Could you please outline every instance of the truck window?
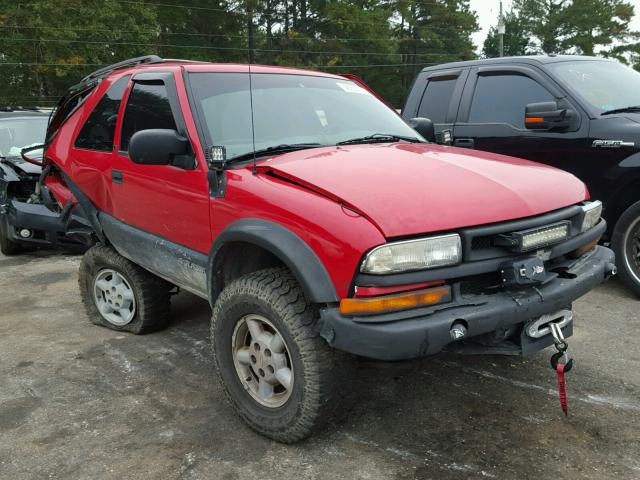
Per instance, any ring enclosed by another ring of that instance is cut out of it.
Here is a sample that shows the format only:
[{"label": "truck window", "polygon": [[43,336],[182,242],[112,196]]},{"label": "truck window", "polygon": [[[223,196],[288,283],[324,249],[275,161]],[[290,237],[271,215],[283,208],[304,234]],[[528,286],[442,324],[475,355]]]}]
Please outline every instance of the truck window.
[{"label": "truck window", "polygon": [[75,143],[75,147],[85,149],[108,152],[112,151],[118,111],[121,103],[122,97],[129,80],[129,75],[121,78],[111,85],[89,116],[77,137]]},{"label": "truck window", "polygon": [[131,92],[125,109],[122,129],[120,150],[124,151],[128,151],[129,142],[134,133],[142,130],[151,129],[177,129],[170,105],[166,87],[163,83],[149,84],[135,83]]},{"label": "truck window", "polygon": [[525,110],[526,105],[530,103],[553,101],[554,97],[543,87],[531,78],[521,75],[512,74],[508,75],[497,75],[479,76],[476,86],[468,120],[469,123],[505,123],[521,129],[525,128],[524,122]]},{"label": "truck window", "polygon": [[418,116],[431,119],[435,123],[444,123],[458,78],[446,77],[442,79],[433,79],[429,81],[425,90],[418,112]]}]

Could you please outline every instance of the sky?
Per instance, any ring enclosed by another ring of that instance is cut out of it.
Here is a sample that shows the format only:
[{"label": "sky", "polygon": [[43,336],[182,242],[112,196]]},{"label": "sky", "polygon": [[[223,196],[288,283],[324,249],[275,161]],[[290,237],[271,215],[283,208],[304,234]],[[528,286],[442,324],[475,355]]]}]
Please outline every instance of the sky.
[{"label": "sky", "polygon": [[[481,29],[472,36],[474,42],[479,52],[482,48],[482,46],[490,27],[496,24],[499,12],[499,0],[470,0],[471,7],[478,15],[478,22]],[[627,0],[635,6],[636,15],[631,24],[633,30],[640,30],[640,0]],[[508,10],[513,2],[510,0],[503,0],[503,10]]]}]

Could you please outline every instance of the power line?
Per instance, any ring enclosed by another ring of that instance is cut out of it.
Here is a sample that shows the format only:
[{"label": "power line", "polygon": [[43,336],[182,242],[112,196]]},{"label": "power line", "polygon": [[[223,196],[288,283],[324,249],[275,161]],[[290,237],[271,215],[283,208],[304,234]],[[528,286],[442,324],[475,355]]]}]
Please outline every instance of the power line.
[{"label": "power line", "polygon": [[50,39],[22,38],[0,37],[0,40],[19,42],[69,43],[96,44],[121,45],[132,46],[142,46],[160,48],[187,48],[211,50],[238,51],[247,52],[251,51],[256,52],[289,53],[314,54],[325,55],[356,55],[379,56],[441,56],[450,57],[455,55],[448,53],[441,52],[427,53],[408,53],[374,52],[327,51],[298,50],[284,49],[271,49],[255,48],[233,47],[226,47],[198,45],[158,44],[150,43],[128,42],[97,41],[66,39]]},{"label": "power line", "polygon": [[[60,30],[74,32],[99,32],[121,34],[132,34],[128,31],[105,29],[98,29],[78,27],[31,26],[15,25],[2,25],[0,29],[6,29],[10,30],[15,29],[50,30]],[[247,40],[247,35],[238,35],[207,33],[181,32],[167,32],[160,29],[151,30],[141,30],[136,33],[143,33],[160,35],[165,36],[178,36],[224,38],[233,38]],[[275,40],[280,41],[284,40],[289,41],[355,41],[388,40],[393,39],[390,35],[380,37],[324,37],[320,38],[302,37],[291,38],[289,37],[274,37]],[[450,27],[444,27],[428,26],[430,30],[450,31]],[[395,40],[415,40],[407,36],[402,38],[395,38]]]}]

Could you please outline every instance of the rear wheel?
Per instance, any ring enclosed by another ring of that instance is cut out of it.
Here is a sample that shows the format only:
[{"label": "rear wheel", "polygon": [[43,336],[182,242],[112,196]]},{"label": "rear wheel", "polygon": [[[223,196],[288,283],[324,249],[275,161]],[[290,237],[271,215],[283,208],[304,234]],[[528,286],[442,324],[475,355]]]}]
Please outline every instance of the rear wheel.
[{"label": "rear wheel", "polygon": [[8,234],[6,230],[6,225],[4,221],[0,217],[0,252],[5,255],[13,255],[22,252],[22,246],[8,238]]},{"label": "rear wheel", "polygon": [[326,420],[334,404],[332,400],[337,382],[336,356],[314,329],[317,318],[317,309],[308,302],[292,274],[284,268],[271,268],[246,275],[233,282],[222,291],[214,307],[212,321],[212,341],[217,372],[230,402],[240,417],[254,430],[277,441],[289,443],[301,440],[310,434]]},{"label": "rear wheel", "polygon": [[82,300],[91,323],[112,329],[140,334],[161,329],[168,324],[169,318],[171,285],[121,256],[113,249],[100,245],[93,247],[84,254],[80,267],[79,281]]},{"label": "rear wheel", "polygon": [[637,202],[628,208],[621,216],[615,226],[612,238],[611,245],[616,255],[616,260],[620,277],[629,289],[640,296],[640,202]]}]

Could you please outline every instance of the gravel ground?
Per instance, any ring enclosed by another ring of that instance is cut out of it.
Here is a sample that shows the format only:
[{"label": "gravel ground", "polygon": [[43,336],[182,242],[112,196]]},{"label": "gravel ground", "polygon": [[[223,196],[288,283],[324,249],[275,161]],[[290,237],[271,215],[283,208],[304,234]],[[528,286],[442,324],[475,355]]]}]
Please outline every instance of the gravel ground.
[{"label": "gravel ground", "polygon": [[640,479],[640,303],[613,280],[577,302],[575,335],[570,342],[576,365],[568,375],[570,416],[564,419],[557,401],[554,372],[548,367],[549,350],[527,358],[455,356],[447,353],[419,361],[391,364],[359,362],[354,381],[347,386],[351,399],[348,413],[322,433],[296,446],[283,446],[256,435],[234,416],[213,374],[208,337],[209,308],[206,302],[185,293],[173,299],[173,324],[165,331],[145,336],[132,336],[93,326],[86,319],[77,288],[78,257],[38,252],[9,258],[0,256],[0,479],[279,479],[573,479]]}]

